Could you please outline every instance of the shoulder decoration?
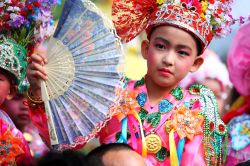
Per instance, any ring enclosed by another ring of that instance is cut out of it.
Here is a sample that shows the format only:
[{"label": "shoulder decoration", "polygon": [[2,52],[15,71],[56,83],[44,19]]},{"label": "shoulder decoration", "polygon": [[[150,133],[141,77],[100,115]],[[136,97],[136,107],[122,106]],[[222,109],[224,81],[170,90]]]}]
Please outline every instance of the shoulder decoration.
[{"label": "shoulder decoration", "polygon": [[[214,95],[212,91],[207,88],[203,85],[198,84],[194,84],[189,88],[189,92],[194,95],[200,95],[201,111],[202,112],[198,113],[204,117],[204,146],[205,154],[207,165],[215,164],[216,165],[220,165],[224,162],[226,158],[227,148],[228,137],[227,128],[226,126],[220,118],[220,116],[218,112],[218,107],[215,96]],[[215,157],[215,160],[212,160],[213,157]],[[223,152],[226,155],[222,155]],[[223,143],[224,141],[224,145],[223,147]]]}]

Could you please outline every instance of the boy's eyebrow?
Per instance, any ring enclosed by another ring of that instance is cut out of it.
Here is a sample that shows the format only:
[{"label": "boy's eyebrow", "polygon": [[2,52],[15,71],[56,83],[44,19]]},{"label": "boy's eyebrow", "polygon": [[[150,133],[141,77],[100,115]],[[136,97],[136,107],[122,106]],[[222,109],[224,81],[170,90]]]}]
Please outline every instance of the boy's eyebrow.
[{"label": "boy's eyebrow", "polygon": [[[170,45],[171,45],[171,42],[170,42],[166,39],[162,37],[156,37],[155,40],[160,40],[164,42],[165,44]],[[191,50],[192,51],[191,47],[188,46],[183,44],[180,44],[176,46],[177,49],[181,49],[185,48]]]}]

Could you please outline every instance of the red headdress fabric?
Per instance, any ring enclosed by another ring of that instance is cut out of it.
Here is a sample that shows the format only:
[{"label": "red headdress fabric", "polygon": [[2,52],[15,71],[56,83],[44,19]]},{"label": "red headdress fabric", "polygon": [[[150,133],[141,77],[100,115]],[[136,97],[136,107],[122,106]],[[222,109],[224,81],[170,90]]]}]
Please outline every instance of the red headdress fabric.
[{"label": "red headdress fabric", "polygon": [[239,29],[231,45],[229,52],[227,61],[230,79],[237,90],[241,95],[246,96],[250,96],[250,24],[247,24]]},{"label": "red headdress fabric", "polygon": [[214,0],[114,0],[113,3],[113,12],[112,10],[113,21],[116,28],[118,34],[123,41],[128,42],[138,35],[145,29],[148,35],[153,27],[164,24],[174,26],[182,29],[194,35],[198,39],[199,39],[202,45],[202,50],[204,50],[210,42],[214,36],[223,36],[231,31],[230,26],[234,21],[230,14],[231,10],[230,5],[232,2],[232,0],[222,0],[218,1]]},{"label": "red headdress fabric", "polygon": [[130,41],[142,32],[147,27],[148,21],[150,16],[158,6],[158,5],[155,0],[114,0],[113,2],[112,11],[113,21],[117,31],[117,33],[121,38],[123,41],[128,42]]}]

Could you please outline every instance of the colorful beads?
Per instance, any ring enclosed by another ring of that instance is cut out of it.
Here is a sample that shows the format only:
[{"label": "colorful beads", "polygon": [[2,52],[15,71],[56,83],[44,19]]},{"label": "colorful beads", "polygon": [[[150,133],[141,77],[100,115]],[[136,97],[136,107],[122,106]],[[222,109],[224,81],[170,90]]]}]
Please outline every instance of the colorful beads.
[{"label": "colorful beads", "polygon": [[160,161],[164,161],[166,158],[167,157],[171,156],[170,155],[170,153],[166,148],[162,147],[155,155],[156,158]]},{"label": "colorful beads", "polygon": [[136,88],[136,87],[144,85],[145,81],[145,79],[143,77],[142,79],[137,81],[134,85],[134,88]]},{"label": "colorful beads", "polygon": [[177,99],[175,100],[179,100],[183,99],[183,92],[182,88],[178,88],[180,87],[173,89],[171,92],[171,94]]},{"label": "colorful beads", "polygon": [[171,109],[172,111],[173,105],[173,104],[168,101],[169,100],[164,99],[160,101],[158,108],[161,114],[162,113],[166,113],[170,111]]},{"label": "colorful beads", "polygon": [[160,112],[156,112],[154,113],[148,114],[147,118],[147,122],[150,123],[152,127],[156,127],[159,123],[161,119],[161,113]]},{"label": "colorful beads", "polygon": [[220,132],[224,132],[225,130],[225,126],[222,124],[219,125],[219,130]]},{"label": "colorful beads", "polygon": [[200,89],[206,87],[204,85],[198,84],[194,84],[188,89],[190,94],[195,95],[199,95],[200,93]]},{"label": "colorful beads", "polygon": [[143,123],[146,118],[148,114],[148,112],[144,109],[142,107],[138,114],[140,118],[142,123]]},{"label": "colorful beads", "polygon": [[210,122],[209,127],[210,132],[212,132],[214,130],[214,126],[215,126],[213,122]]},{"label": "colorful beads", "polygon": [[147,99],[147,95],[144,93],[140,93],[136,98],[137,101],[141,108],[142,107],[145,105]]}]

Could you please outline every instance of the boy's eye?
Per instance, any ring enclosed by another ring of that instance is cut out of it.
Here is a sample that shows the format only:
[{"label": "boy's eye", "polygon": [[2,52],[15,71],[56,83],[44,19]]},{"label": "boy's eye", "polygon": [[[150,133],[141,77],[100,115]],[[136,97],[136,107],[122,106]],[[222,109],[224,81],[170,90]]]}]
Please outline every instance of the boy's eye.
[{"label": "boy's eye", "polygon": [[189,56],[189,53],[185,51],[178,51],[178,54],[181,56]]},{"label": "boy's eye", "polygon": [[165,45],[161,44],[155,44],[155,47],[159,49],[165,49],[166,48]]}]

